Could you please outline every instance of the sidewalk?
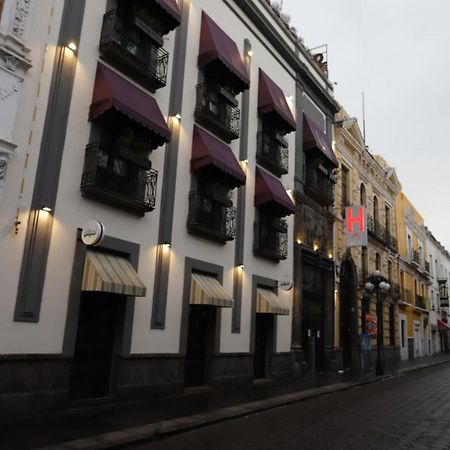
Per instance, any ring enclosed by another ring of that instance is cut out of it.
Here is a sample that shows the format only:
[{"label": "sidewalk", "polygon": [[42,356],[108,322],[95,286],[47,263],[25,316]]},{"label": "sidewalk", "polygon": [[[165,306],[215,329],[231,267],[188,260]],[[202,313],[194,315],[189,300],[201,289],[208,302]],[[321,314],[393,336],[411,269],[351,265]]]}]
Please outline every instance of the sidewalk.
[{"label": "sidewalk", "polygon": [[20,450],[44,447],[48,450],[67,449],[93,449],[110,448],[119,445],[179,432],[237,417],[323,395],[428,367],[450,362],[450,355],[437,355],[416,360],[403,362],[392,372],[382,377],[366,376],[353,377],[340,374],[318,374],[301,379],[275,383],[269,382],[260,382],[249,386],[217,390],[208,388],[187,389],[182,395],[129,403],[117,403],[16,419],[0,421],[0,449],[11,450]]}]

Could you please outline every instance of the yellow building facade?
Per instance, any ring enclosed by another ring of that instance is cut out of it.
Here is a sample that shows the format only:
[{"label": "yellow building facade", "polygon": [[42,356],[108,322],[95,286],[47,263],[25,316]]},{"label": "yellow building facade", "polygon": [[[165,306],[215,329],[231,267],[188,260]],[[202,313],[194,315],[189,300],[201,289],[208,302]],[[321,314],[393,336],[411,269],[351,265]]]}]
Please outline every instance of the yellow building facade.
[{"label": "yellow building facade", "polygon": [[[335,150],[339,163],[336,191],[335,258],[337,267],[336,272],[335,301],[336,305],[335,332],[336,346],[342,350],[343,369],[371,370],[375,363],[375,351],[377,346],[376,331],[378,319],[382,321],[382,357],[386,365],[392,364],[398,358],[400,343],[398,313],[399,273],[396,214],[395,210],[396,200],[401,188],[394,169],[388,166],[384,159],[368,151],[356,119],[349,117],[345,111],[341,111],[337,116],[334,132]],[[346,206],[364,206],[366,211],[368,234],[367,246],[359,247],[347,247],[345,232],[345,210]],[[382,318],[376,315],[376,295],[367,293],[364,286],[367,280],[377,269],[391,285],[389,293],[382,296],[383,310]]]},{"label": "yellow building facade", "polygon": [[399,304],[400,309],[399,314],[401,360],[405,360],[425,356],[431,353],[431,335],[429,323],[429,309],[428,288],[431,282],[430,271],[430,263],[427,257],[428,253],[426,248],[427,236],[423,219],[404,193],[400,193],[396,198],[397,230],[399,249],[399,264],[400,268],[399,279],[401,296]]}]

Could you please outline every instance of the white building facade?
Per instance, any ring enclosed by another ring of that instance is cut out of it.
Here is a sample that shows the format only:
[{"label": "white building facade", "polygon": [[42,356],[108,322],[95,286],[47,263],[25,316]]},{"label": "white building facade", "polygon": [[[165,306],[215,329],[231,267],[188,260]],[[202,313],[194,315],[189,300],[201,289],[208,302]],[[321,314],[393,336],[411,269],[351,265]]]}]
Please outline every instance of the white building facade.
[{"label": "white building facade", "polygon": [[448,277],[450,270],[450,255],[443,245],[434,236],[428,228],[426,231],[427,238],[426,247],[429,253],[428,258],[430,267],[429,271],[430,275],[429,293],[430,305],[430,328],[431,332],[429,353],[434,354],[442,352],[448,352],[448,307],[449,303],[448,296],[448,289],[449,281]]},{"label": "white building facade", "polygon": [[[120,0],[39,0],[39,13],[27,19],[35,2],[5,0],[1,20],[2,40],[14,43],[21,59],[14,67],[3,67],[1,76],[26,80],[0,105],[2,121],[0,152],[9,163],[0,204],[0,266],[7,269],[0,272],[0,397],[4,416],[64,408],[79,400],[102,397],[125,399],[181,391],[185,386],[235,384],[292,373],[292,336],[300,308],[294,306],[294,215],[296,208],[293,197],[303,158],[303,112],[313,105],[330,122],[335,107],[331,85],[319,66],[266,0],[227,1],[181,0],[124,1]],[[331,127],[323,123],[318,137],[330,143]]]}]

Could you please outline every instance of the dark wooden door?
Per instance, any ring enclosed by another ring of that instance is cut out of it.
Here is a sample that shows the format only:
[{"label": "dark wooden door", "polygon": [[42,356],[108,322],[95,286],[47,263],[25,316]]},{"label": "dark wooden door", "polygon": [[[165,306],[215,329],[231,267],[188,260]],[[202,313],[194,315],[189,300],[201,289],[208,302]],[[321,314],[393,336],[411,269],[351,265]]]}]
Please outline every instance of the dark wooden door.
[{"label": "dark wooden door", "polygon": [[254,363],[254,377],[257,379],[268,378],[270,374],[270,360],[273,349],[273,315],[269,314],[257,313],[255,321],[255,340]]},{"label": "dark wooden door", "polygon": [[76,399],[102,397],[107,396],[109,392],[115,330],[116,326],[118,306],[121,297],[114,294],[83,292],[81,298],[77,334],[71,372],[70,387],[71,396]]},{"label": "dark wooden door", "polygon": [[187,346],[186,351],[184,371],[184,380],[186,386],[200,386],[205,384],[207,380],[208,363],[208,359],[214,348],[215,330],[215,319],[217,311],[217,307],[204,305],[190,305],[189,310]]},{"label": "dark wooden door", "polygon": [[324,360],[324,308],[323,299],[318,296],[306,293],[303,302],[302,327],[302,345],[305,356],[305,360],[310,371],[323,370]]}]

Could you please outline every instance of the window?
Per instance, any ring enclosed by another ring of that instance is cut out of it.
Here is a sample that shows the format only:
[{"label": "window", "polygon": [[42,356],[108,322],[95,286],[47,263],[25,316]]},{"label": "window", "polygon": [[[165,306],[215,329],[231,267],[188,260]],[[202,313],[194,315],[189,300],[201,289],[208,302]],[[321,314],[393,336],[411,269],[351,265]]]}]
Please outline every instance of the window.
[{"label": "window", "polygon": [[149,159],[150,152],[158,143],[152,142],[152,133],[144,127],[126,116],[111,110],[101,121],[93,125],[93,136],[98,136],[97,140],[87,144],[81,188],[83,195],[97,198],[139,214],[154,210],[156,197],[157,172],[151,169],[151,163]]},{"label": "window", "polygon": [[378,199],[375,195],[373,198],[373,217],[375,222],[375,226],[377,226],[379,219],[379,208]]},{"label": "window", "polygon": [[168,52],[163,49],[163,35],[170,31],[171,27],[167,25],[162,13],[163,9],[156,7],[150,2],[139,4],[135,2],[119,1],[114,5],[115,9],[111,9],[104,15],[99,48],[101,54],[104,59],[125,73],[146,88],[153,92],[165,86],[167,80]]},{"label": "window", "polygon": [[412,238],[410,234],[408,234],[407,237],[407,246],[408,256],[411,260],[412,258],[413,247],[412,244]]},{"label": "window", "polygon": [[376,253],[375,258],[375,269],[381,271],[381,255],[378,253]]},{"label": "window", "polygon": [[389,283],[392,283],[393,278],[392,267],[392,263],[389,259],[388,264],[388,277]]},{"label": "window", "polygon": [[386,232],[389,237],[391,230],[391,211],[389,206],[385,205],[385,222]]},{"label": "window", "polygon": [[341,203],[343,207],[349,206],[349,169],[342,165],[341,168],[341,186],[342,194]]},{"label": "window", "polygon": [[4,0],[0,0],[0,19],[2,15],[3,4],[4,6]]},{"label": "window", "polygon": [[402,348],[405,348],[406,344],[406,322],[403,318],[401,321],[401,344]]},{"label": "window", "polygon": [[360,189],[360,203],[362,206],[366,206],[367,198],[366,193],[366,189],[364,184],[362,183],[361,182]]}]

